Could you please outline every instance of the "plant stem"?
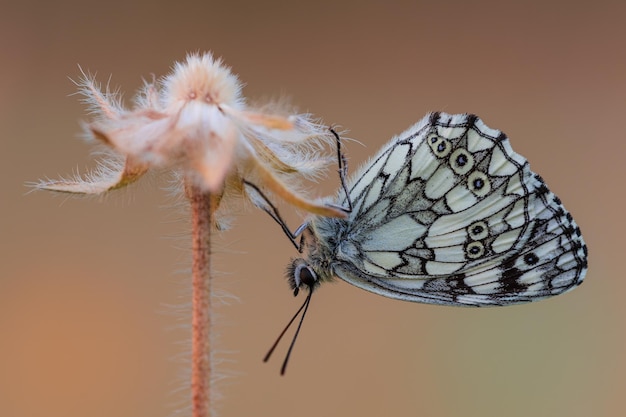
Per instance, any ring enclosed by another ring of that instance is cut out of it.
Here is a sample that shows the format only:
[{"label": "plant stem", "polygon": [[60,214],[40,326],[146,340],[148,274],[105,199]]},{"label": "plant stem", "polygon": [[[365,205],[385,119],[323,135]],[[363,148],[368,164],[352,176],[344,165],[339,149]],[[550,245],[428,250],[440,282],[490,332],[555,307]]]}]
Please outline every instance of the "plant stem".
[{"label": "plant stem", "polygon": [[214,220],[215,196],[189,183],[185,189],[191,205],[192,225],[192,250],[193,254],[192,271],[192,376],[191,384],[192,394],[192,417],[210,417],[211,357],[210,353],[211,311],[211,284],[210,280],[211,228]]}]

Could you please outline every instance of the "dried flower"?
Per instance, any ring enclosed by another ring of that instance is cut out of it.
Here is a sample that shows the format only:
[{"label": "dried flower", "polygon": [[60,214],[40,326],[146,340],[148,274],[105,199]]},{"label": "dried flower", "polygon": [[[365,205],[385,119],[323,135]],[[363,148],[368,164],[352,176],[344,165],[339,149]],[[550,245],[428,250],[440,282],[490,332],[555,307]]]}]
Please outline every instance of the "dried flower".
[{"label": "dried flower", "polygon": [[122,105],[119,95],[106,88],[103,93],[92,76],[85,75],[78,85],[94,119],[84,125],[87,138],[94,138],[110,147],[114,153],[100,161],[98,167],[89,174],[68,179],[46,180],[37,183],[35,188],[78,194],[100,194],[123,187],[137,180],[150,169],[159,168],[173,169],[181,172],[186,184],[223,197],[244,194],[243,179],[253,183],[293,205],[315,214],[330,216],[344,216],[341,211],[327,205],[307,199],[296,190],[299,178],[315,179],[333,159],[323,153],[323,146],[331,139],[326,130],[303,115],[289,115],[282,109],[266,111],[252,109],[246,103],[241,93],[241,82],[220,60],[207,53],[189,55],[184,63],[176,63],[172,73],[159,81],[146,82],[136,98],[134,107],[129,110]]}]

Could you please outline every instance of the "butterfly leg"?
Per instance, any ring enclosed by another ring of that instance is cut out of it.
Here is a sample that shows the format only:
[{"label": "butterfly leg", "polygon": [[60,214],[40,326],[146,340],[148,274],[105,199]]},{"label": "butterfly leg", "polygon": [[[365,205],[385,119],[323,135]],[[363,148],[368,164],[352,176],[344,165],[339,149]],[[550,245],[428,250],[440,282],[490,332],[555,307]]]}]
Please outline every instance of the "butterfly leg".
[{"label": "butterfly leg", "polygon": [[[302,253],[304,248],[304,236],[302,233],[309,223],[305,223],[298,227],[295,232],[292,232],[280,215],[277,208],[273,204],[256,185],[244,180],[244,186],[254,205],[266,212],[281,228],[285,234],[299,252]],[[298,237],[300,237],[299,243],[298,241]]]},{"label": "butterfly leg", "polygon": [[338,172],[340,179],[341,187],[345,194],[348,205],[348,208],[332,205],[332,206],[340,209],[347,213],[351,213],[353,208],[348,189],[346,184],[347,172],[347,160],[341,149],[341,140],[339,134],[331,127],[329,129],[336,139],[337,147]]}]

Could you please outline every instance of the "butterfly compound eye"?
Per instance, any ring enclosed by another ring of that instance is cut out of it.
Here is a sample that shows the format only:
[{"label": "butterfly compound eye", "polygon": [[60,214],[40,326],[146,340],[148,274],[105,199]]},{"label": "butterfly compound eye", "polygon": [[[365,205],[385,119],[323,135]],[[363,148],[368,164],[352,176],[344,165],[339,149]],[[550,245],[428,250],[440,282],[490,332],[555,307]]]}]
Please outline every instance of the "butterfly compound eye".
[{"label": "butterfly compound eye", "polygon": [[309,287],[313,286],[316,282],[317,281],[317,277],[314,271],[307,265],[299,269],[299,279],[301,283],[301,285],[305,285]]}]

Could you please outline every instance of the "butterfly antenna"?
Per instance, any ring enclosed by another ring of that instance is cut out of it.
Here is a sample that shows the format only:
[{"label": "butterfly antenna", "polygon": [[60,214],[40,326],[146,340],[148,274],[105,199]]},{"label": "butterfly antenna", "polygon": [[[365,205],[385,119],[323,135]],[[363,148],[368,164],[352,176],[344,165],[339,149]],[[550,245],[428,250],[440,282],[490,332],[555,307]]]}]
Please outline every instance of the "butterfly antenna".
[{"label": "butterfly antenna", "polygon": [[275,349],[284,335],[291,325],[295,320],[302,310],[308,305],[310,297],[310,292],[305,301],[288,323],[278,337],[270,349],[265,356],[263,360],[265,362],[267,362]]},{"label": "butterfly antenna", "polygon": [[308,294],[306,299],[302,307],[304,308],[302,315],[295,333],[287,353],[282,366],[280,374],[283,375],[285,374],[288,361],[302,325],[304,318],[306,315],[311,298],[312,292],[311,290]]}]

